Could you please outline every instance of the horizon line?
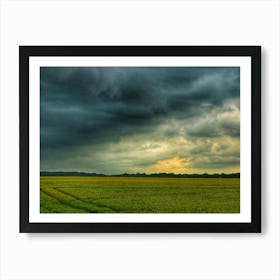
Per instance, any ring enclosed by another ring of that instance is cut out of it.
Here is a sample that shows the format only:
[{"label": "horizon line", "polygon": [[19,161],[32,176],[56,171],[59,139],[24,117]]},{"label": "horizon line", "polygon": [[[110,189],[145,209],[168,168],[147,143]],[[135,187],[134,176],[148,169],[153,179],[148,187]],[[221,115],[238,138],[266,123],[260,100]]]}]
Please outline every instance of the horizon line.
[{"label": "horizon line", "polygon": [[130,175],[141,175],[145,176],[154,175],[194,175],[227,175],[240,174],[240,172],[226,173],[223,172],[219,173],[177,173],[167,172],[169,173],[164,172],[156,173],[144,173],[146,172],[140,173],[141,172],[134,173],[130,173],[124,172],[126,173],[113,174],[109,174],[93,172],[77,171],[51,171],[41,170],[40,173],[76,173],[97,175],[110,176]]}]

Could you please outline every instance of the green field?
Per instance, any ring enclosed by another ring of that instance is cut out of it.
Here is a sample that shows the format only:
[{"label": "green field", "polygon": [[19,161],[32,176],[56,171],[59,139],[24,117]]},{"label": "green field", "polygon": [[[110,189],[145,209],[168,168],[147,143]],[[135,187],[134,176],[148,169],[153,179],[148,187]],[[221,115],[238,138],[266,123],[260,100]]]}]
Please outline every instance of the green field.
[{"label": "green field", "polygon": [[240,213],[240,179],[234,178],[171,178],[133,177],[84,177],[62,176],[41,176],[40,181],[40,209],[41,213]]}]

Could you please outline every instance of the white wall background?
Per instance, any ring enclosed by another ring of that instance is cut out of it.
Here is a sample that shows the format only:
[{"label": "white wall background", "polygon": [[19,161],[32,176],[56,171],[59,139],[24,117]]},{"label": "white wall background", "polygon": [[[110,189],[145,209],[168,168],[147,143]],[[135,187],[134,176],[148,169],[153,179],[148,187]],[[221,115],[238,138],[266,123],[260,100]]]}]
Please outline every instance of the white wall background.
[{"label": "white wall background", "polygon": [[[1,75],[0,88],[1,154],[0,194],[0,279],[13,279],[136,279],[237,279],[280,280],[280,208],[279,121],[280,73],[279,69],[280,35],[280,1],[276,0],[192,1],[84,1],[14,1],[0,0],[0,67]],[[103,45],[263,45],[262,87],[263,163],[262,181],[263,187],[263,234],[19,234],[19,167],[18,100],[18,45]]]}]

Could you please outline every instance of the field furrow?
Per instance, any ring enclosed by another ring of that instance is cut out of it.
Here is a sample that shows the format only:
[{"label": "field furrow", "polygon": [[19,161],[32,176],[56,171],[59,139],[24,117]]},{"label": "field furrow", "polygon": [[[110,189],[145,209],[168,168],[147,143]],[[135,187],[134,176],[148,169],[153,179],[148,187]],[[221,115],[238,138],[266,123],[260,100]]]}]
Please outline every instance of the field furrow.
[{"label": "field furrow", "polygon": [[44,187],[43,189],[41,186],[41,192],[45,193],[45,194],[54,199],[60,204],[65,206],[69,209],[69,208],[73,209],[73,213],[78,212],[94,213],[113,212],[110,208],[106,207],[100,207],[93,204],[90,204],[83,201],[64,192],[62,192],[56,188]]}]

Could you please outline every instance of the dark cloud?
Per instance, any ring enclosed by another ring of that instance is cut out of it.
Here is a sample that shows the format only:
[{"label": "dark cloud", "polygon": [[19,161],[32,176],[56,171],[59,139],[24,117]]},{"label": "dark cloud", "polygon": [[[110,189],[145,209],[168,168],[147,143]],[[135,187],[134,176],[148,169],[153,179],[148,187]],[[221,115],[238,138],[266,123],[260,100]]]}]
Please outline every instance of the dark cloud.
[{"label": "dark cloud", "polygon": [[[239,120],[230,113],[239,109],[239,67],[41,67],[40,79],[41,111],[41,164],[45,164],[51,157],[54,162],[57,157],[66,159],[80,155],[83,146],[96,146],[100,144],[115,143],[126,137],[131,137],[137,134],[150,134],[159,126],[171,120],[180,122],[184,130],[184,135],[192,137],[216,137],[226,135],[239,138]],[[165,137],[181,134],[181,128],[167,127],[165,131]],[[222,115],[219,119],[216,114]]]}]

